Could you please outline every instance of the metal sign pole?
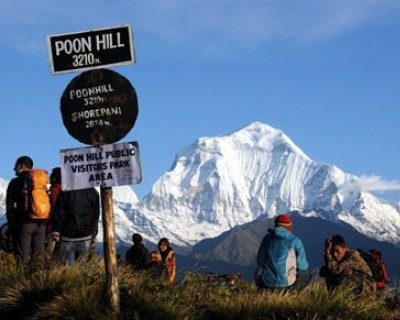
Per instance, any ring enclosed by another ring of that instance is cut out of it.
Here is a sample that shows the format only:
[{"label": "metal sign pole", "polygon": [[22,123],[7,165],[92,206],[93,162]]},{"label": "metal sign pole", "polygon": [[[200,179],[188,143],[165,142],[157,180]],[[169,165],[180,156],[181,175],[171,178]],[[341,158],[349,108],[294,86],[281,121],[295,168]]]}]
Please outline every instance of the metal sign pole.
[{"label": "metal sign pole", "polygon": [[117,260],[115,240],[114,211],[113,213],[112,187],[101,187],[102,219],[103,223],[104,245],[104,254],[106,274],[107,293],[112,308],[116,314],[120,313],[119,287],[117,273]]}]

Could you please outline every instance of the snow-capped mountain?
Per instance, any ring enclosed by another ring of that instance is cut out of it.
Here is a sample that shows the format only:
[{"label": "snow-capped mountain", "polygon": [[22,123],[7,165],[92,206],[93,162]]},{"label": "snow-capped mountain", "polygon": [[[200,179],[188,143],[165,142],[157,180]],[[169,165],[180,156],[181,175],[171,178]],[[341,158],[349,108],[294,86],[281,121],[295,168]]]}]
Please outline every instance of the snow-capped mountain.
[{"label": "snow-capped mountain", "polygon": [[[359,232],[379,240],[398,243],[400,231],[400,213],[392,206],[381,202],[374,196],[361,190],[356,176],[345,173],[333,165],[322,164],[314,162],[281,131],[259,122],[255,122],[244,128],[227,136],[201,138],[178,154],[171,170],[167,172],[155,183],[150,194],[139,203],[138,212],[143,213],[143,219],[151,221],[158,228],[153,228],[152,233],[156,232],[157,237],[166,236],[179,245],[192,245],[203,239],[214,237],[231,228],[254,220],[262,214],[272,217],[279,213],[296,210],[307,216],[315,216],[334,221],[343,221],[353,225]],[[148,230],[140,230],[146,234]]]},{"label": "snow-capped mountain", "polygon": [[[335,222],[342,221],[350,224],[360,232],[368,237],[393,243],[399,246],[400,224],[400,215],[395,207],[381,202],[371,194],[361,190],[356,176],[345,173],[333,165],[322,164],[314,162],[281,131],[259,122],[255,122],[244,128],[231,134],[223,136],[200,138],[192,144],[178,153],[171,169],[159,178],[148,195],[140,201],[129,186],[113,187],[114,210],[117,241],[121,244],[130,244],[132,232],[141,232],[146,241],[156,243],[162,237],[167,237],[174,245],[189,248],[202,240],[215,237],[232,228],[255,220],[261,216],[272,217],[282,212],[295,211],[306,217],[317,217]],[[4,214],[4,198],[6,182],[0,180],[0,212]],[[102,241],[102,227],[100,222],[98,240]],[[0,216],[0,220],[4,220],[4,216]]]}]

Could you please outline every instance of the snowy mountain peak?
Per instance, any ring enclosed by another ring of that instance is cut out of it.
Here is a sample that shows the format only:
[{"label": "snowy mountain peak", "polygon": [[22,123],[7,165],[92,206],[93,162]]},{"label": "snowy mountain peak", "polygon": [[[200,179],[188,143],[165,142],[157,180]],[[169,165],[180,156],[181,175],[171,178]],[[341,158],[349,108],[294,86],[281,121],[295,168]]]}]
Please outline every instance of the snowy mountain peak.
[{"label": "snowy mountain peak", "polygon": [[[191,245],[205,238],[214,237],[235,226],[249,222],[264,214],[271,217],[282,212],[297,210],[305,215],[309,212],[316,213],[326,219],[347,221],[344,217],[352,216],[360,218],[359,224],[364,231],[382,239],[392,238],[398,235],[398,231],[393,230],[391,235],[373,233],[376,227],[363,220],[362,208],[370,206],[367,202],[375,198],[370,194],[371,199],[363,198],[357,183],[357,177],[343,172],[335,166],[315,163],[281,131],[260,122],[255,122],[227,136],[207,137],[201,138],[191,145],[179,152],[173,165],[154,185],[152,191],[140,204],[140,209],[160,230],[159,236],[167,236],[180,245]],[[389,207],[394,216],[398,215],[394,207]],[[400,229],[400,221],[397,217],[396,223],[399,227],[395,230]],[[385,229],[383,221],[379,226]]]},{"label": "snowy mountain peak", "polygon": [[240,130],[235,132],[231,135],[233,139],[242,141],[243,142],[247,141],[251,139],[254,145],[258,145],[265,150],[272,150],[273,152],[274,147],[278,148],[284,144],[288,151],[297,154],[309,160],[309,158],[301,149],[297,147],[289,137],[280,130],[272,127],[266,124],[259,122],[254,122],[249,125],[245,127]]}]

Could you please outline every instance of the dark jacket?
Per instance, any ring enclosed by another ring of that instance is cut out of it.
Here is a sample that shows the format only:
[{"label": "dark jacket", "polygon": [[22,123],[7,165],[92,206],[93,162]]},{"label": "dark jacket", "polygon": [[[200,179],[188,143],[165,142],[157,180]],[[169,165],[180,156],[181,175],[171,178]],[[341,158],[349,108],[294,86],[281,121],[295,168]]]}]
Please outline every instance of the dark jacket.
[{"label": "dark jacket", "polygon": [[137,243],[130,247],[126,253],[126,264],[131,265],[134,270],[140,270],[144,269],[147,264],[149,263],[150,259],[150,255],[148,249],[141,243]]},{"label": "dark jacket", "polygon": [[94,188],[66,191],[61,191],[57,204],[52,216],[53,232],[57,232],[60,233],[61,237],[74,238],[81,238],[97,234],[98,224],[100,212],[100,199],[98,191]]}]

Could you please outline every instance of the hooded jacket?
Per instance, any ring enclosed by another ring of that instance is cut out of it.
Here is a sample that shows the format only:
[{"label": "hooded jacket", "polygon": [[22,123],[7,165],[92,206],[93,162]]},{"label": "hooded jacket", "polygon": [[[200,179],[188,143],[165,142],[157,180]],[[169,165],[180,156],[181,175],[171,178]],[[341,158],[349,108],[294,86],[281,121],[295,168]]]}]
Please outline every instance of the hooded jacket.
[{"label": "hooded jacket", "polygon": [[269,233],[264,237],[260,246],[257,256],[257,273],[258,271],[257,285],[262,287],[271,288],[281,288],[293,285],[296,281],[298,271],[308,271],[308,263],[302,241],[295,235],[283,227],[279,227],[272,229],[268,229]]}]

